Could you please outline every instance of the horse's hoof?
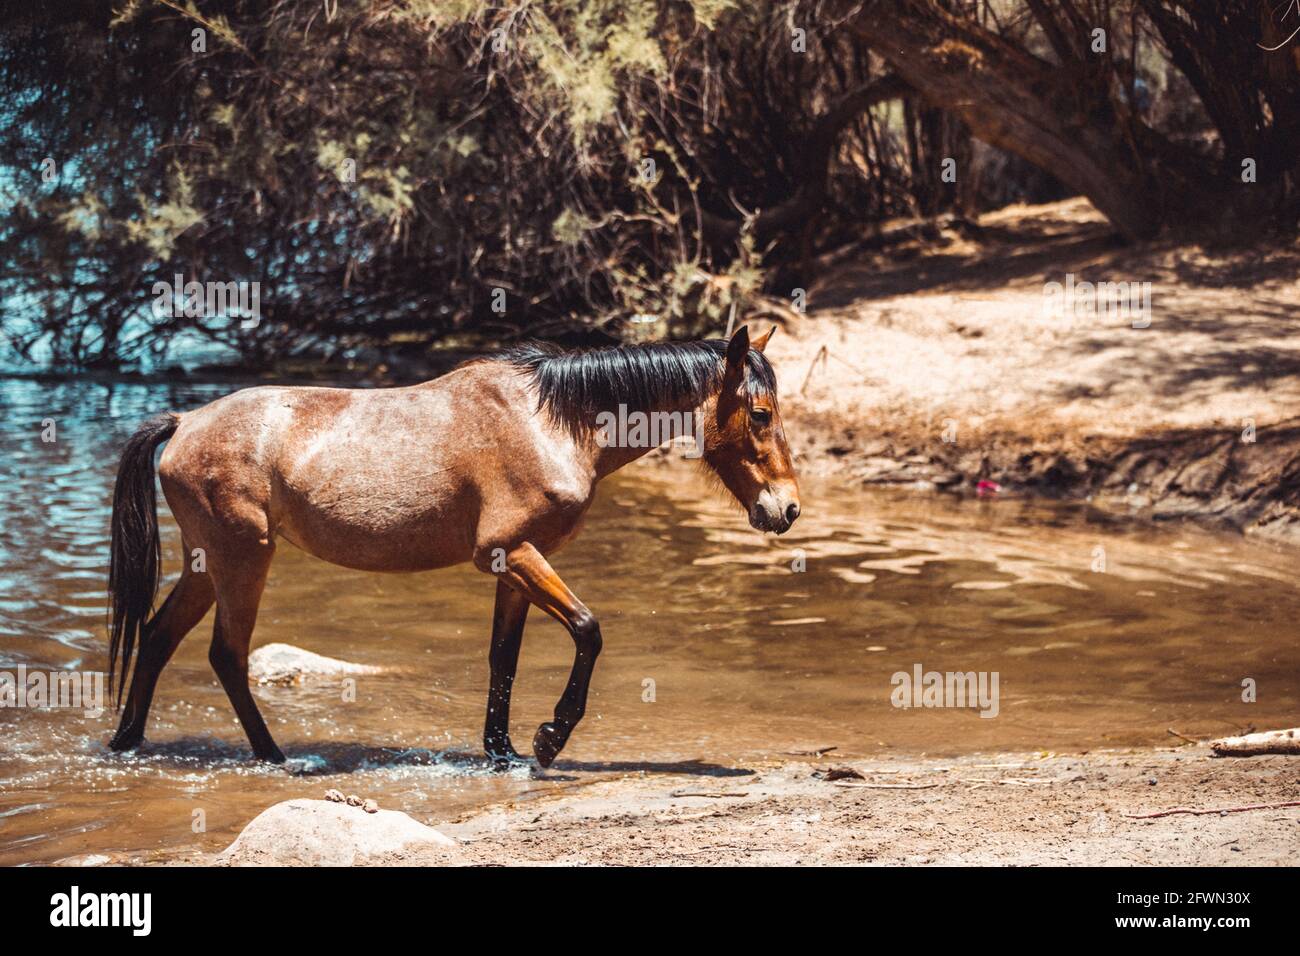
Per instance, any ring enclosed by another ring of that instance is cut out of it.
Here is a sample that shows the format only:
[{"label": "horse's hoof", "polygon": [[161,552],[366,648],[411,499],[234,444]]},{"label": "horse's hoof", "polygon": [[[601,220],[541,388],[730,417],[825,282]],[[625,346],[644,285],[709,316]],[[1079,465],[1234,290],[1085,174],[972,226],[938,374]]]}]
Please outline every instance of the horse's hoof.
[{"label": "horse's hoof", "polygon": [[529,760],[512,749],[505,753],[499,752],[487,754],[494,772],[505,772],[517,766],[528,764]]},{"label": "horse's hoof", "polygon": [[514,748],[509,738],[496,738],[484,741],[484,752],[493,765],[494,769],[503,770],[514,764],[527,761]]},{"label": "horse's hoof", "polygon": [[273,764],[285,764],[286,758],[278,748],[274,748],[270,751],[259,753],[255,753],[256,759]]},{"label": "horse's hoof", "polygon": [[121,752],[134,749],[143,744],[143,733],[129,734],[125,734],[119,731],[110,741],[108,745],[110,749],[115,752]]},{"label": "horse's hoof", "polygon": [[534,755],[541,767],[546,768],[550,767],[558,753],[562,750],[567,740],[567,733],[552,722],[546,722],[539,727],[533,741],[533,747]]}]

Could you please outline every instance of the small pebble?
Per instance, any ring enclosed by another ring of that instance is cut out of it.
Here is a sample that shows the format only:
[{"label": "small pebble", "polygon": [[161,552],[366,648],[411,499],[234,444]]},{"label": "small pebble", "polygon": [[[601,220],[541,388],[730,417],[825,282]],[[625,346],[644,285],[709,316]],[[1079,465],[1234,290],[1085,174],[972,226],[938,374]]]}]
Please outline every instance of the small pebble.
[{"label": "small pebble", "polygon": [[339,790],[330,788],[326,791],[324,797],[327,801],[334,802],[344,802],[345,797]]},{"label": "small pebble", "polygon": [[346,797],[346,802],[349,806],[358,807],[362,806],[363,802],[359,796],[353,794]]},{"label": "small pebble", "polygon": [[368,813],[376,813],[380,810],[378,803],[373,799],[366,799],[363,805],[363,809]]}]

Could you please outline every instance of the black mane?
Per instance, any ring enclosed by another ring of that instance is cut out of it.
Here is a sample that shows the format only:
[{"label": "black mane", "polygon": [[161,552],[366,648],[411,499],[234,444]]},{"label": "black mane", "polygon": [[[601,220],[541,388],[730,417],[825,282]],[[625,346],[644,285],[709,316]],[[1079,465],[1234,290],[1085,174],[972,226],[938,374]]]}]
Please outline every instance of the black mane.
[{"label": "black mane", "polygon": [[[603,411],[615,411],[621,403],[629,412],[697,406],[721,386],[728,342],[724,338],[685,343],[662,342],[573,350],[536,342],[510,347],[493,356],[491,360],[511,363],[527,373],[538,391],[539,405],[566,426],[576,429],[593,428],[596,415]],[[747,361],[746,390],[751,397],[763,396],[775,401],[776,383],[774,371],[762,353],[750,348]]]}]

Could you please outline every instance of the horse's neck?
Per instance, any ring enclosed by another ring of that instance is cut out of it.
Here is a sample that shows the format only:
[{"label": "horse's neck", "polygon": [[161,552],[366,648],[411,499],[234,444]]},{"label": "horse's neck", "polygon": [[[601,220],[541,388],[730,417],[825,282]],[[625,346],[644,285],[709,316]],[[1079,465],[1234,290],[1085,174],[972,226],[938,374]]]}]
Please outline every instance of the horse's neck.
[{"label": "horse's neck", "polygon": [[586,438],[587,453],[591,455],[592,467],[599,479],[650,453],[669,441],[684,438],[681,449],[682,457],[699,458],[703,453],[704,425],[715,406],[715,401],[711,398],[701,405],[684,404],[637,412],[604,412],[597,422],[601,427]]}]

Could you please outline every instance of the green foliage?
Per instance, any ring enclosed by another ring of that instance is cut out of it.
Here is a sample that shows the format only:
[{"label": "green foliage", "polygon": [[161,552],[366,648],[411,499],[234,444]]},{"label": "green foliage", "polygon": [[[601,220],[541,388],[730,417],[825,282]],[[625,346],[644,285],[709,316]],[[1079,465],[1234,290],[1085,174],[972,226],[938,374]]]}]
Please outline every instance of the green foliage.
[{"label": "green foliage", "polygon": [[610,122],[615,112],[622,86],[631,80],[661,75],[667,70],[663,54],[653,34],[657,5],[649,0],[596,0],[592,2],[566,4],[551,16],[536,10],[527,18],[527,28],[520,40],[526,55],[534,60],[538,81],[532,93],[541,101],[551,102],[571,130],[577,145],[582,146],[600,125]]},{"label": "green foliage", "polygon": [[[699,176],[663,127],[698,122],[691,110],[648,108],[670,86],[700,82],[697,64],[734,4],[713,0],[688,6],[654,0],[570,0],[485,7],[480,3],[413,0],[387,5],[249,0],[127,0],[111,14],[93,10],[65,29],[32,13],[27,32],[0,33],[2,89],[27,105],[11,127],[39,130],[33,141],[11,135],[0,154],[0,165],[28,170],[43,152],[74,159],[78,179],[23,198],[30,214],[0,239],[31,269],[0,282],[0,291],[18,300],[38,292],[66,315],[77,301],[90,335],[33,326],[20,352],[44,332],[57,360],[83,364],[161,350],[182,324],[149,313],[151,283],[179,272],[201,280],[260,281],[269,319],[253,331],[199,319],[194,330],[262,362],[291,344],[315,342],[327,350],[369,341],[433,341],[467,332],[495,337],[538,327],[615,334],[622,318],[650,310],[690,327],[717,317],[716,296],[699,294],[711,269],[725,269],[739,247],[707,248],[685,206],[699,204]],[[663,167],[652,182],[640,182],[637,165],[650,157]],[[512,292],[504,317],[489,307],[495,287]],[[205,51],[192,50],[195,29],[206,31]],[[668,279],[696,275],[693,292]],[[726,211],[720,191],[705,203]]]},{"label": "green foliage", "polygon": [[[194,192],[189,173],[178,163],[173,170],[173,177],[166,200],[152,203],[144,194],[139,196],[139,214],[123,223],[127,237],[148,247],[151,254],[159,259],[167,259],[171,254],[176,240],[189,229],[203,221],[203,213],[194,206]],[[88,233],[84,225],[85,217],[80,213],[86,207],[84,198],[81,206],[69,208],[63,216],[73,215],[76,227],[91,239],[103,234],[103,216],[96,216],[94,234]],[[96,209],[103,211],[103,204],[91,197]]]},{"label": "green foliage", "polygon": [[[970,138],[953,118],[913,100],[838,116],[835,107],[888,69],[869,44],[870,20],[859,3],[816,0],[512,0],[491,6],[469,0],[120,0],[115,8],[87,0],[29,5],[0,25],[0,232],[0,302],[6,303],[5,334],[19,352],[79,366],[110,363],[161,350],[182,331],[233,346],[252,364],[295,350],[345,354],[374,343],[420,349],[440,341],[471,344],[536,333],[590,341],[619,337],[632,316],[651,315],[674,335],[713,334],[766,290],[789,290],[815,251],[858,238],[864,225],[891,216],[922,215],[971,201],[934,185],[934,157],[970,154]],[[217,316],[191,320],[150,314],[152,283],[179,273],[196,280],[261,282],[263,321],[251,330]],[[1177,132],[1188,163],[1202,161],[1214,129],[1161,48],[1147,40],[1137,54],[1142,75],[1160,76],[1153,115]],[[1209,28],[1200,7],[1183,6],[1169,30],[1213,76],[1250,75],[1249,89],[1266,84],[1255,46]],[[1267,124],[1296,106],[1230,91],[1214,103],[1225,118],[1246,117],[1226,140],[1258,147],[1263,161],[1295,162]],[[1051,57],[1046,35],[1017,5],[944,3],[945,14],[992,25],[1007,44]],[[1081,76],[1081,118],[1122,106],[1123,77],[1102,71]],[[1089,16],[1110,17],[1118,50],[1127,24],[1151,3],[1088,4]],[[1207,8],[1234,18],[1243,0],[1220,0]],[[47,158],[61,171],[53,184],[39,175]],[[808,34],[804,52],[791,49],[795,25]],[[492,308],[497,288],[508,293],[505,314]],[[193,30],[206,31],[205,51],[193,50]],[[1224,48],[1232,70],[1211,69]],[[933,17],[938,6],[917,3],[918,16]],[[1158,140],[1135,124],[1143,144]]]}]

